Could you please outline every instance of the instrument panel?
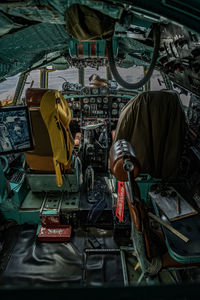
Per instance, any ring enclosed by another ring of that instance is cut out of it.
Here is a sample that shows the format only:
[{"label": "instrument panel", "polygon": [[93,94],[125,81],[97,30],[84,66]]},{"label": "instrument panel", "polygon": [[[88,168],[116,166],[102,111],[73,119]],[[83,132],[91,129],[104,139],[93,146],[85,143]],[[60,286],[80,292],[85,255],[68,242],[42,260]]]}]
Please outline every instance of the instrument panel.
[{"label": "instrument panel", "polygon": [[90,117],[111,118],[119,118],[120,113],[123,108],[130,99],[130,97],[124,97],[104,96],[84,96],[75,98],[73,97],[67,98],[67,100],[72,112],[72,118],[86,118]]}]

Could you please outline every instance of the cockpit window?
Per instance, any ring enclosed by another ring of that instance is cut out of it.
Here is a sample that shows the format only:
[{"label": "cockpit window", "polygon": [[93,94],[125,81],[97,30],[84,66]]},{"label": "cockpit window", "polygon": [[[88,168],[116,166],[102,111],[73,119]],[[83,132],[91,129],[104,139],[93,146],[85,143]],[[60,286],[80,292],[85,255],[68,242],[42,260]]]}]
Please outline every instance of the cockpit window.
[{"label": "cockpit window", "polygon": [[21,98],[24,99],[25,97],[26,89],[31,87],[35,88],[39,88],[40,86],[40,71],[41,70],[38,69],[34,70],[28,73],[22,93]]},{"label": "cockpit window", "polygon": [[88,86],[90,83],[89,78],[94,74],[96,74],[101,78],[107,79],[106,70],[106,69],[107,68],[103,67],[98,68],[98,70],[94,68],[88,67],[86,68],[85,69],[85,86]]},{"label": "cockpit window", "polygon": [[150,89],[155,91],[156,90],[160,90],[165,89],[167,88],[164,80],[160,72],[156,70],[154,70],[150,80]]},{"label": "cockpit window", "polygon": [[28,87],[39,88],[40,86],[40,70],[38,69],[36,70],[34,70],[30,72],[27,78],[26,82],[25,89]]},{"label": "cockpit window", "polygon": [[17,83],[18,81],[19,75],[16,75],[8,78],[4,81],[0,83],[0,101],[2,105],[7,102],[11,103],[13,100]]},{"label": "cockpit window", "polygon": [[184,108],[188,108],[190,102],[191,94],[192,96],[191,92],[190,92],[183,88],[178,86],[179,85],[173,84],[173,89],[178,92],[182,103],[184,107]]},{"label": "cockpit window", "polygon": [[[125,69],[126,68],[121,68],[119,67],[117,68],[120,74],[123,78],[123,79],[129,83],[134,83],[139,81],[144,77],[145,69],[143,66],[133,66],[133,67]],[[161,73],[159,71],[155,70],[154,70],[149,82],[147,84],[148,87],[146,88],[149,90],[159,90],[166,89],[166,85]],[[141,91],[142,91],[144,87],[143,87],[138,90]]]},{"label": "cockpit window", "polygon": [[71,83],[78,83],[78,69],[76,68],[70,68],[66,70],[58,70],[54,71],[49,70],[48,75],[48,88],[62,90],[62,86],[65,81],[67,81]]},{"label": "cockpit window", "polygon": [[[139,66],[133,65],[135,66],[125,68],[123,67],[117,67],[117,69],[120,75],[123,79],[123,80],[128,82],[129,83],[135,83],[141,80],[144,76],[144,68],[143,66]],[[117,87],[122,88],[124,88],[120,85]],[[142,88],[138,89],[141,91],[144,89]]]}]

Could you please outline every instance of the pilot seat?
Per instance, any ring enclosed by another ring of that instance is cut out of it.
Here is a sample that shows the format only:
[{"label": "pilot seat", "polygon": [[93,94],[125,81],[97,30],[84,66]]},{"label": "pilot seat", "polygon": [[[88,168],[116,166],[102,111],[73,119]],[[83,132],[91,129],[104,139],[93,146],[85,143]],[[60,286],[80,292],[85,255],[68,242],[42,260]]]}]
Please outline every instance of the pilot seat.
[{"label": "pilot seat", "polygon": [[34,143],[34,149],[25,153],[26,161],[28,166],[27,173],[27,177],[30,188],[34,192],[49,191],[56,190],[72,192],[77,192],[79,189],[79,164],[77,159],[72,154],[72,150],[74,142],[70,132],[69,125],[71,118],[71,113],[66,100],[64,98],[58,91],[54,90],[46,89],[28,88],[26,92],[26,103],[29,108],[31,119]]}]

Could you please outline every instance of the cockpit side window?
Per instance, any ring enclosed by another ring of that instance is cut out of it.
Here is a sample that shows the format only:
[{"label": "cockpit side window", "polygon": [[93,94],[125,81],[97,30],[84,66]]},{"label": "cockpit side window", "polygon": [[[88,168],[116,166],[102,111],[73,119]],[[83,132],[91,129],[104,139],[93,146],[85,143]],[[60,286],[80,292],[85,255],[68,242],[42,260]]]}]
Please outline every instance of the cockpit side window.
[{"label": "cockpit side window", "polygon": [[0,106],[1,106],[8,105],[6,104],[12,103],[14,97],[16,86],[18,81],[19,75],[16,75],[8,78],[4,81],[0,83]]},{"label": "cockpit side window", "polygon": [[[120,75],[123,79],[129,83],[134,83],[140,81],[144,76],[144,67],[142,66],[132,65],[134,66],[127,66],[127,68],[123,67],[117,66],[117,69]],[[137,90],[142,91],[143,91],[143,87],[142,87]],[[118,85],[119,88],[124,88],[120,85]]]},{"label": "cockpit side window", "polygon": [[157,90],[167,89],[167,87],[164,79],[162,75],[159,71],[155,70],[154,70],[150,79],[150,90],[156,91]]},{"label": "cockpit side window", "polygon": [[31,87],[35,88],[39,88],[40,86],[40,71],[41,70],[37,69],[32,71],[28,74],[24,87],[21,97],[21,98],[25,99],[25,97],[26,89]]},{"label": "cockpit side window", "polygon": [[191,93],[185,89],[181,87],[180,87],[177,85],[172,83],[173,85],[173,89],[177,92],[178,92],[182,103],[185,109],[187,109],[189,106],[191,95]]}]

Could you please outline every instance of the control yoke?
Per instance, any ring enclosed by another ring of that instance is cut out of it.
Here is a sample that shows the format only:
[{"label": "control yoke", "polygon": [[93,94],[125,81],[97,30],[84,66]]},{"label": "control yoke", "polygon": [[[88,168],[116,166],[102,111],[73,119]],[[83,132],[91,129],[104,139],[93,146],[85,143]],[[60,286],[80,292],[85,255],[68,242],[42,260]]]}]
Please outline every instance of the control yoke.
[{"label": "control yoke", "polygon": [[134,178],[138,177],[140,169],[140,165],[139,162],[136,157],[132,147],[130,143],[124,140],[118,140],[117,142],[113,144],[110,150],[110,165],[111,171],[116,178],[120,181],[128,181],[129,183],[130,189],[130,199],[133,204],[135,203],[134,196]]}]

